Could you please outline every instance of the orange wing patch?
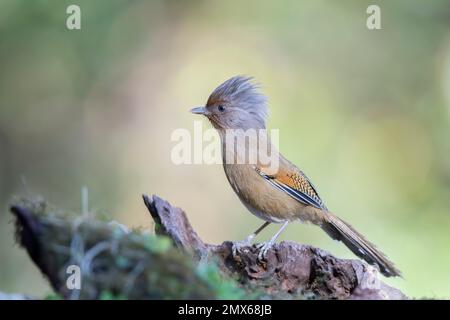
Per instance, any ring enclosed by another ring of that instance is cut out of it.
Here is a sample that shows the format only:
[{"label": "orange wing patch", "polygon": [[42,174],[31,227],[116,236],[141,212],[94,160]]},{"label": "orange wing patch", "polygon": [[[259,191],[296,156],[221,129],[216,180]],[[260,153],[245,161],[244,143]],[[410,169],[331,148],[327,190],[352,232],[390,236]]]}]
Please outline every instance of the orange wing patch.
[{"label": "orange wing patch", "polygon": [[310,205],[320,209],[327,209],[317,192],[315,188],[306,176],[299,170],[295,166],[291,165],[292,166],[288,172],[286,166],[281,167],[277,174],[273,175],[268,175],[264,173],[263,168],[255,168],[259,174],[279,189],[287,193],[297,200],[308,205]]}]

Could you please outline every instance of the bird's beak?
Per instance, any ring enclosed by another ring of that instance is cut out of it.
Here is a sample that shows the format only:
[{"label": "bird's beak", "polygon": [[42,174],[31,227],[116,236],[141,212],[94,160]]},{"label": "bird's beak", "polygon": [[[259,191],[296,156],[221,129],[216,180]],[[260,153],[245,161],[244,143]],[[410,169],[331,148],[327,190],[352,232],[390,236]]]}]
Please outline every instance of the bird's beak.
[{"label": "bird's beak", "polygon": [[195,114],[199,114],[203,115],[207,114],[207,109],[204,107],[195,107],[190,110],[191,113]]}]

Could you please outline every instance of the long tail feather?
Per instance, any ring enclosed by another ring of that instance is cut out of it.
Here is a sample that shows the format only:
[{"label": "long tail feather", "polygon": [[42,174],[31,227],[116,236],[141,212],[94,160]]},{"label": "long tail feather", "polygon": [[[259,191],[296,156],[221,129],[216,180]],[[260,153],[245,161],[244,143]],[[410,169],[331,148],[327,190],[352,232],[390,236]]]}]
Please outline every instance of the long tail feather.
[{"label": "long tail feather", "polygon": [[336,240],[342,241],[352,252],[370,264],[377,265],[382,274],[383,274],[387,277],[397,276],[401,276],[401,273],[389,259],[370,242],[366,239],[351,226],[333,214],[328,212],[324,221],[321,226],[324,231],[326,231],[329,236]]}]

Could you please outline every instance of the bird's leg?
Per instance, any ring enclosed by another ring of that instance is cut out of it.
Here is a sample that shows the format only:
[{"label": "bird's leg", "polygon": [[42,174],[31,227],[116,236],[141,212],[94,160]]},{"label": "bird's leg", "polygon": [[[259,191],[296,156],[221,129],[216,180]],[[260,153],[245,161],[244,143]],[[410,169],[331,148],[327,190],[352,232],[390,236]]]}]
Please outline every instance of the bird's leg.
[{"label": "bird's leg", "polygon": [[233,243],[232,250],[233,256],[236,256],[238,251],[240,251],[242,247],[250,245],[252,240],[264,229],[271,223],[269,222],[265,222],[264,224],[260,226],[257,230],[245,238],[244,240]]},{"label": "bird's leg", "polygon": [[261,260],[265,259],[266,257],[267,252],[272,246],[275,242],[278,237],[283,231],[286,227],[288,225],[289,221],[285,221],[281,227],[277,232],[269,241],[262,243],[259,245],[258,246],[260,249],[260,251],[258,255],[258,259]]}]

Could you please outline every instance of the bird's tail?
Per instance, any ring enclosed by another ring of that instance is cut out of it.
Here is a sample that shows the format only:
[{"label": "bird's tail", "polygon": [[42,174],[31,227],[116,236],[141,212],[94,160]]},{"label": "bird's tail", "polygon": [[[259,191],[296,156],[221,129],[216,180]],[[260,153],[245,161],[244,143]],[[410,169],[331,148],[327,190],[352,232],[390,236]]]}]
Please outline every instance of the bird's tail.
[{"label": "bird's tail", "polygon": [[350,225],[345,222],[333,214],[328,212],[321,226],[324,231],[326,231],[329,236],[336,240],[342,241],[352,252],[370,264],[377,265],[382,274],[388,277],[397,276],[401,276],[401,273],[389,259],[370,242]]}]

